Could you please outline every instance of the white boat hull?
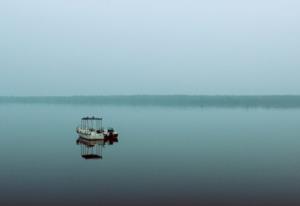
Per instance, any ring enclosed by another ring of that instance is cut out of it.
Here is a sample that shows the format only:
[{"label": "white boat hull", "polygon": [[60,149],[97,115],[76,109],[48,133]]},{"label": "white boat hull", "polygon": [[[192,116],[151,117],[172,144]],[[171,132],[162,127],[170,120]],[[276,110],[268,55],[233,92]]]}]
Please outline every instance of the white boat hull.
[{"label": "white boat hull", "polygon": [[78,133],[79,135],[79,137],[89,140],[104,140],[104,135],[102,134],[97,134],[93,135],[93,134],[90,135]]},{"label": "white boat hull", "polygon": [[97,133],[99,132],[93,131],[92,131],[81,129],[77,129],[77,132],[79,136],[80,137],[87,140],[104,140],[105,135],[104,134],[103,132]]}]

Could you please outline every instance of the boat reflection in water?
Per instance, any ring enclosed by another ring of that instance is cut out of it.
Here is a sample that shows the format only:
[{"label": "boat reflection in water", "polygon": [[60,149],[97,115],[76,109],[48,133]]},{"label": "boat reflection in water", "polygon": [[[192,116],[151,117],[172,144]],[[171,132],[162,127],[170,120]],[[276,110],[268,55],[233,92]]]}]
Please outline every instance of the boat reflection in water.
[{"label": "boat reflection in water", "polygon": [[102,150],[106,144],[111,145],[112,145],[116,142],[118,142],[118,138],[116,137],[110,137],[99,140],[88,140],[81,137],[79,137],[76,141],[77,145],[80,145],[81,151],[81,157],[87,160],[94,159],[101,159],[103,158],[102,154]]}]

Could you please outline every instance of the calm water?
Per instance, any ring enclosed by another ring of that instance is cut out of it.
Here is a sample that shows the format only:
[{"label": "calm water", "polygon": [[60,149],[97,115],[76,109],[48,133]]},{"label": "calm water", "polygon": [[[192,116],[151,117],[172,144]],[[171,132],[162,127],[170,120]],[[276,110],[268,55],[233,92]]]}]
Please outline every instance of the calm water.
[{"label": "calm water", "polygon": [[[0,104],[0,113],[1,117],[0,132],[1,143],[0,150],[0,205],[170,205],[300,205],[300,109],[220,108],[200,108],[144,106],[115,106],[40,104]],[[103,125],[115,127],[120,135],[119,142],[113,145],[106,145],[102,150],[103,160],[86,160],[81,157],[80,145],[76,145],[77,136],[74,129],[80,122],[80,118],[87,115],[95,115],[104,117]]]}]

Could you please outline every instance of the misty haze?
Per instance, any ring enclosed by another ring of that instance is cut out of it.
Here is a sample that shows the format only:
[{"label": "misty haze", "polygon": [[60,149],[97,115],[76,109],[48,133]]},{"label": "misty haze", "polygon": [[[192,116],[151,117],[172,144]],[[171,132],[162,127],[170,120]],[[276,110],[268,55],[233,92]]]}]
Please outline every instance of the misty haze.
[{"label": "misty haze", "polygon": [[47,0],[0,0],[0,141],[0,205],[10,206],[19,205],[91,205],[150,205],[204,205],[283,206],[300,204],[300,164],[298,158],[300,154],[300,69],[300,2],[295,0],[236,1],[154,0],[102,0]]}]

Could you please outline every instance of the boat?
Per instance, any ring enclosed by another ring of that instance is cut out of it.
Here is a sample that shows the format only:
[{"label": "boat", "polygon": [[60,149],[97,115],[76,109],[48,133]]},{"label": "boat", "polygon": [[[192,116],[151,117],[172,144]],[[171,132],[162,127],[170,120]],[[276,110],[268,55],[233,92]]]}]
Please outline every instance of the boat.
[{"label": "boat", "polygon": [[103,129],[102,124],[102,122],[103,118],[96,117],[92,116],[93,117],[85,117],[81,118],[81,125],[76,128],[76,132],[77,132],[80,138],[87,140],[96,140],[113,141],[117,141],[118,133],[112,128]]}]

